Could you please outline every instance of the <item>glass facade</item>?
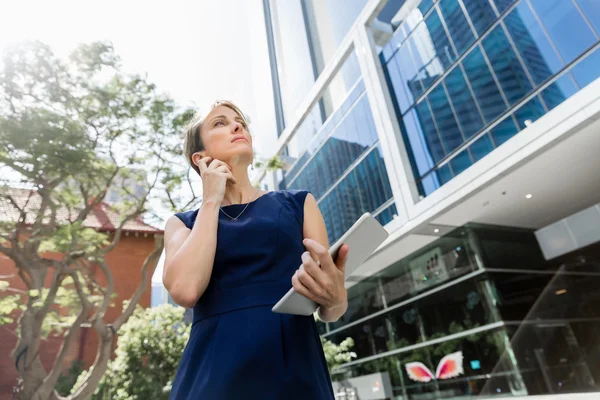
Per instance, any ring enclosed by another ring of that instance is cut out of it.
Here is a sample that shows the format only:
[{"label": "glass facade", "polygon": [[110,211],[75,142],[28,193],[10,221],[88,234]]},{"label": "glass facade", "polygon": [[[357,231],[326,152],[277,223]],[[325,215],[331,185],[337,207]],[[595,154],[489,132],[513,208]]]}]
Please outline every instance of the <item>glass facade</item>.
[{"label": "glass facade", "polygon": [[[600,243],[550,261],[544,260],[533,230],[466,224],[384,268],[363,276],[352,275],[348,291],[348,310],[336,323],[318,323],[320,336],[337,344],[352,337],[356,357],[333,370],[333,380],[340,382],[374,373],[389,374],[394,400],[457,399],[600,391],[600,330],[599,315]],[[375,18],[368,21],[385,80],[396,114],[420,195],[428,196],[600,76],[600,4],[595,0],[421,0],[412,11],[402,7],[413,4],[402,0],[382,1]],[[315,81],[349,32],[366,1],[270,0],[276,38],[280,79],[292,90],[281,87],[287,125],[293,135],[279,153],[286,160],[286,169],[277,173],[279,189],[309,189],[314,195],[324,216],[330,243],[334,242],[365,212],[372,212],[382,225],[389,223],[398,212],[389,180],[380,139],[391,133],[383,132],[376,119],[386,116],[376,108],[378,80],[366,73],[374,68],[363,61],[365,37],[357,34],[344,59],[336,62],[337,70],[315,98],[306,98]],[[301,120],[298,111],[302,101],[312,104]],[[292,16],[301,22],[281,27]],[[293,75],[293,68],[305,68],[301,74]],[[299,63],[286,71],[286,64]]]},{"label": "glass facade", "polygon": [[[335,323],[320,324],[320,330],[326,339],[339,343],[349,337],[355,341],[356,359],[339,367],[334,374],[334,380],[344,380],[377,372],[387,372],[391,378],[394,399],[449,398],[455,399],[476,396],[512,396],[600,390],[600,367],[591,354],[597,354],[600,350],[598,315],[600,308],[597,286],[600,281],[597,264],[600,259],[600,244],[551,262],[544,261],[533,232],[526,230],[471,224],[456,230],[375,275],[364,278],[349,288],[349,308],[345,316]],[[457,360],[464,372],[457,376],[420,381],[411,370],[412,363],[420,363],[433,372],[439,372],[440,364],[445,356],[460,354]]]},{"label": "glass facade", "polygon": [[[284,174],[279,184],[280,189],[308,189],[316,198],[325,220],[330,243],[334,243],[338,238],[342,236],[363,213],[370,212],[383,224],[390,222],[396,212],[388,176],[374,123],[373,116],[362,79],[352,73],[357,65],[356,54],[352,53],[331,83],[336,83],[336,78],[343,78],[347,82],[352,82],[352,86],[341,92],[345,96],[333,107],[334,111],[330,113],[321,113],[321,106],[333,88],[330,84],[324,95],[309,112],[309,117],[302,122],[293,138],[286,148],[286,154],[292,161],[292,165]],[[319,115],[317,119],[310,116]]]},{"label": "glass facade", "polygon": [[397,27],[391,39],[381,50],[380,57],[417,183],[420,195],[427,196],[595,79],[600,75],[599,6],[597,2],[585,0],[441,0],[421,2]]}]

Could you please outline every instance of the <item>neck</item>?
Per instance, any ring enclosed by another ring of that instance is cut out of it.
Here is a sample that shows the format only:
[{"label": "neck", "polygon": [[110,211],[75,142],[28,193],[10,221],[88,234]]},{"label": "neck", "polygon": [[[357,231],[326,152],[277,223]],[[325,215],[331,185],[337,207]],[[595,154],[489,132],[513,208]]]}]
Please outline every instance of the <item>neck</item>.
[{"label": "neck", "polygon": [[248,203],[254,200],[257,195],[257,190],[251,183],[247,171],[247,166],[243,165],[236,166],[232,166],[232,173],[236,179],[237,183],[235,184],[228,183],[226,188],[223,205]]}]

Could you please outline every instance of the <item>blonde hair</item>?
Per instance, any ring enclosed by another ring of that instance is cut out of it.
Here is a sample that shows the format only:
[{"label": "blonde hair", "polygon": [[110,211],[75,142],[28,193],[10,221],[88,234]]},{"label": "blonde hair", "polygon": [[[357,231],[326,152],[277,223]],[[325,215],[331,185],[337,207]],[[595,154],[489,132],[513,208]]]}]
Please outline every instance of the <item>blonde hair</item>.
[{"label": "blonde hair", "polygon": [[193,155],[198,152],[203,151],[205,148],[200,135],[200,128],[206,117],[213,110],[217,107],[222,106],[232,109],[243,121],[247,128],[248,122],[246,117],[239,107],[234,104],[233,102],[225,100],[221,100],[213,103],[208,112],[203,114],[197,113],[190,121],[185,129],[184,148],[184,153],[189,164],[199,175],[200,173],[199,168],[193,163]]}]

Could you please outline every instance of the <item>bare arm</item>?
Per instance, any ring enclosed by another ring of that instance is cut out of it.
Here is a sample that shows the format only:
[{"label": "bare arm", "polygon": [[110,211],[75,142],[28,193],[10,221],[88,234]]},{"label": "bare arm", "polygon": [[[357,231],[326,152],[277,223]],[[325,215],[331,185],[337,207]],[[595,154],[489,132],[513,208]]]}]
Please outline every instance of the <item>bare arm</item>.
[{"label": "bare arm", "polygon": [[199,211],[192,230],[188,229],[175,215],[168,219],[165,231],[165,263],[163,275],[163,282],[174,302],[186,308],[193,307],[206,289],[210,280],[215,256],[217,240],[218,215],[219,207],[213,203],[203,203]]},{"label": "bare arm", "polygon": [[[295,290],[312,299],[320,305],[318,312],[321,319],[327,322],[337,321],[345,312],[347,308],[347,294],[344,284],[344,271],[348,250],[348,246],[343,246],[338,253],[338,259],[334,262],[328,254],[329,245],[326,227],[323,217],[312,194],[307,194],[304,206],[304,221],[303,228],[304,244],[311,253],[304,253],[302,257],[303,264],[292,280]],[[320,266],[316,264],[315,260],[320,260]]]}]

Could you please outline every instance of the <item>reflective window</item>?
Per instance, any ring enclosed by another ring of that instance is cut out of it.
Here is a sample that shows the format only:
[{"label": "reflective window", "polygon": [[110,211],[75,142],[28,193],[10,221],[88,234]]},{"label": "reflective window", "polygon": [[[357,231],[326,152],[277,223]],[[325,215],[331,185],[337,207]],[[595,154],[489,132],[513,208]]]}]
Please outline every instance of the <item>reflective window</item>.
[{"label": "reflective window", "polygon": [[494,148],[492,141],[488,133],[479,138],[469,147],[474,162],[477,162],[491,152]]},{"label": "reflective window", "polygon": [[543,90],[541,94],[542,97],[549,110],[553,109],[561,103],[567,98],[574,94],[577,90],[577,89],[569,73],[567,73]]},{"label": "reflective window", "polygon": [[407,93],[407,85],[408,81],[403,77],[399,64],[399,57],[395,57],[386,65],[386,71],[390,81],[391,85],[390,89],[392,90],[399,109],[400,114],[404,114],[414,102],[412,94]]},{"label": "reflective window", "polygon": [[439,85],[428,95],[428,99],[437,124],[438,130],[442,138],[443,144],[446,154],[448,154],[461,145],[464,141],[456,120],[454,116],[444,89],[444,85]]},{"label": "reflective window", "polygon": [[470,156],[468,149],[465,149],[455,156],[449,162],[455,176],[461,173],[473,164],[473,162]]},{"label": "reflective window", "polygon": [[461,68],[456,67],[445,79],[444,82],[458,118],[461,127],[466,139],[468,139],[483,127],[483,123],[474,99],[468,87]]},{"label": "reflective window", "polygon": [[[372,277],[352,286],[348,290],[348,308],[345,314],[337,321],[329,324],[329,329],[334,330],[354,321],[358,320],[383,309],[383,305],[382,294],[380,290],[377,278]],[[346,339],[343,336],[340,341]]]},{"label": "reflective window", "polygon": [[596,41],[595,36],[572,1],[556,0],[530,0],[535,10],[546,29],[550,37],[566,63],[570,62]]},{"label": "reflective window", "polygon": [[440,0],[439,7],[442,14],[451,37],[455,45],[457,52],[461,54],[474,42],[475,37],[459,4],[458,0]]},{"label": "reflective window", "polygon": [[[309,144],[309,148],[288,173],[284,188],[295,189],[310,189],[315,197],[319,199],[356,159],[373,145],[378,139],[367,97],[363,95],[356,103],[350,105],[350,109],[342,116],[345,106],[328,121],[324,129],[318,135],[325,133],[330,135],[320,148],[311,151],[313,146]],[[350,96],[347,103],[351,102],[355,97]]]},{"label": "reflective window", "polygon": [[535,96],[524,105],[514,112],[514,115],[519,125],[520,129],[524,129],[545,114],[544,108],[539,98],[539,96]]},{"label": "reflective window", "polygon": [[470,82],[483,114],[487,121],[490,122],[502,113],[507,107],[503,100],[499,90],[485,61],[482,52],[478,46],[464,59],[463,64],[467,77]]},{"label": "reflective window", "polygon": [[540,84],[551,75],[559,70],[563,65],[550,43],[543,30],[526,2],[522,2],[503,20],[513,41],[532,77],[536,84]]},{"label": "reflective window", "polygon": [[508,117],[491,130],[490,134],[493,139],[496,146],[499,146],[515,135],[519,130],[514,121],[512,117]]},{"label": "reflective window", "polygon": [[[381,317],[373,318],[354,326],[352,326],[339,332],[327,336],[325,337],[338,345],[349,336],[353,339],[355,344],[352,350],[356,353],[358,358],[366,357],[382,353],[388,350],[389,336],[387,319],[386,315]],[[371,301],[368,296],[364,301],[363,308]]]},{"label": "reflective window", "polygon": [[490,63],[494,71],[504,93],[507,98],[510,105],[514,104],[533,89],[524,70],[506,36],[502,26],[497,26],[482,42]]},{"label": "reflective window", "polygon": [[427,340],[436,339],[450,334],[454,334],[488,324],[489,323],[495,322],[484,304],[484,298],[485,294],[481,291],[476,281],[469,280],[449,287],[443,290],[442,294],[438,297],[432,296],[428,296],[417,302],[417,306],[423,326],[423,330]]},{"label": "reflective window", "polygon": [[513,4],[516,0],[493,0],[493,1],[496,6],[496,7],[500,13],[503,13],[507,8]]},{"label": "reflective window", "polygon": [[283,106],[286,125],[295,120],[295,111],[305,97],[315,81],[312,62],[310,44],[306,33],[301,2],[300,0],[292,0],[284,2],[270,0],[271,13],[273,24],[274,36],[277,58],[277,66]]},{"label": "reflective window", "polygon": [[397,214],[397,210],[395,204],[392,204],[392,205],[388,207],[378,214],[375,217],[382,226],[384,226],[388,223],[392,221]]},{"label": "reflective window", "polygon": [[424,24],[418,25],[412,35],[409,39],[413,53],[418,72],[416,78],[426,90],[427,88],[443,74],[444,70],[449,67],[455,58],[451,49],[451,47],[438,15],[437,12],[433,12],[429,16]]},{"label": "reflective window", "polygon": [[581,9],[583,13],[587,19],[594,28],[597,34],[600,34],[600,6],[597,0],[576,0],[576,2]]},{"label": "reflective window", "polygon": [[572,68],[571,72],[573,75],[578,85],[582,88],[586,86],[600,76],[600,49],[596,49],[593,53],[589,55]]},{"label": "reflective window", "polygon": [[451,170],[449,164],[447,164],[437,169],[436,173],[440,183],[442,185],[450,181],[453,177],[453,175]]},{"label": "reflective window", "polygon": [[496,21],[497,17],[488,0],[462,0],[469,16],[477,32],[480,36]]},{"label": "reflective window", "polygon": [[426,41],[427,33],[424,31],[427,31],[431,42],[435,49],[435,56],[444,67],[447,68],[457,59],[452,48],[450,41],[442,24],[437,10],[435,8],[427,18],[425,23],[426,27],[423,32],[419,31],[414,35],[421,36],[425,36],[425,38],[421,38],[422,41]]},{"label": "reflective window", "polygon": [[[364,212],[373,212],[392,197],[391,190],[381,151],[378,147],[373,150],[330,191],[319,200],[319,206],[325,218],[328,234],[329,242],[333,243],[347,231],[358,219]],[[309,176],[304,187],[311,189],[311,183],[315,176]],[[331,188],[333,182],[326,185],[326,191]],[[326,177],[329,172],[322,172]]]},{"label": "reflective window", "polygon": [[438,134],[437,128],[436,128],[428,102],[425,100],[416,105],[416,112],[428,148],[433,160],[436,164],[444,158],[445,153]]},{"label": "reflective window", "polygon": [[384,160],[380,145],[368,154],[365,158],[354,170],[359,182],[358,187],[358,192],[360,196],[363,209],[373,211],[377,209],[393,196],[392,195]]},{"label": "reflective window", "polygon": [[427,173],[434,165],[430,149],[424,135],[421,121],[415,108],[414,108],[402,117],[401,124],[400,125],[406,142],[411,150],[410,153],[412,159],[413,167],[421,175]]}]

